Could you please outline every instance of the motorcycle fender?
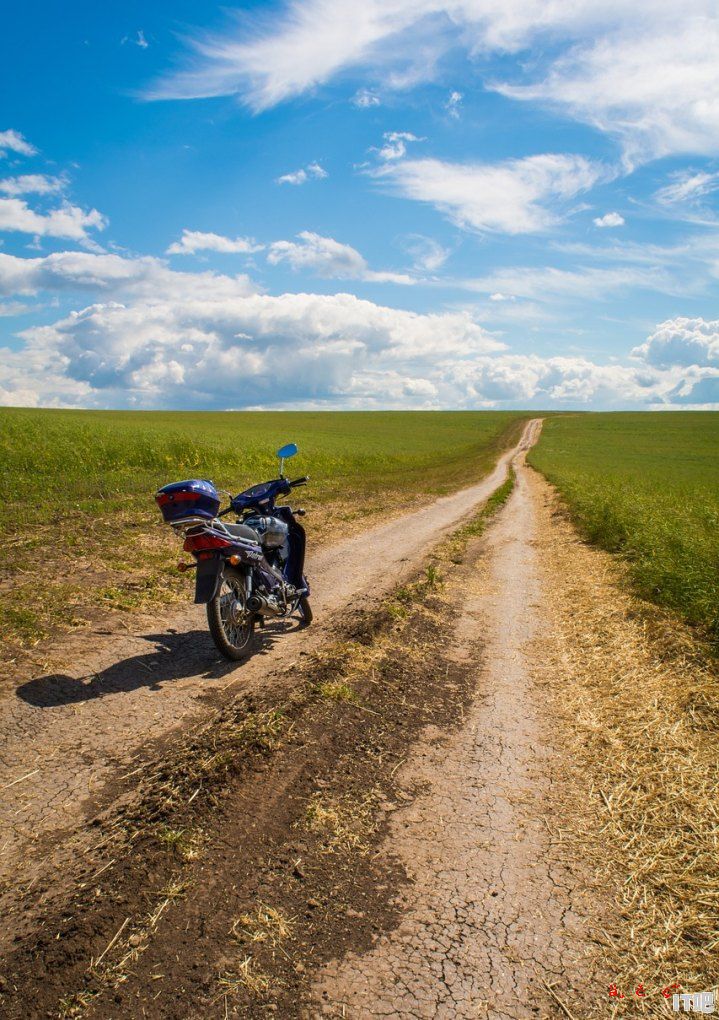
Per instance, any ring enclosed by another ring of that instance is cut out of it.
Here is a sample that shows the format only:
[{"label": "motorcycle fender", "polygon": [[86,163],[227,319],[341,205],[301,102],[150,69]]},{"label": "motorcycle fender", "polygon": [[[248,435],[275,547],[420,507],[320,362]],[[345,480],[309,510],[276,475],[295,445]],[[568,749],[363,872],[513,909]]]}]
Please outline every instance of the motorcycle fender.
[{"label": "motorcycle fender", "polygon": [[223,560],[217,556],[210,559],[198,561],[196,573],[195,598],[194,603],[199,604],[206,604],[216,597],[221,581],[223,569]]}]

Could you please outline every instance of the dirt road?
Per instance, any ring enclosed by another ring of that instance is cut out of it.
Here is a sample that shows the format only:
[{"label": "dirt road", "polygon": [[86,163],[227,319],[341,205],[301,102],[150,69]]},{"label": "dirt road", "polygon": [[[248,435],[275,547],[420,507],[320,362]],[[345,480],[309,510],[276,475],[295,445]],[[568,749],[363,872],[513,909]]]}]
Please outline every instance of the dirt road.
[{"label": "dirt road", "polygon": [[[49,891],[57,893],[57,884],[47,880],[50,859],[58,866],[85,847],[88,820],[114,802],[131,797],[150,742],[162,740],[179,727],[186,729],[202,722],[208,699],[213,704],[239,686],[248,691],[290,683],[277,671],[325,641],[334,631],[336,614],[350,603],[370,604],[412,571],[431,547],[493,491],[506,475],[511,450],[484,481],[426,507],[309,555],[308,569],[318,625],[306,632],[282,633],[282,625],[267,628],[263,652],[238,668],[218,658],[210,642],[202,610],[195,606],[154,622],[154,626],[118,637],[87,636],[87,648],[67,672],[31,678],[0,703],[0,832],[0,910],[8,910],[17,890],[44,879]],[[537,433],[538,422],[530,422],[519,445],[525,447]]]},{"label": "dirt road", "polygon": [[[470,665],[476,695],[459,729],[452,734],[430,727],[397,778],[403,788],[424,790],[410,805],[394,812],[386,843],[413,881],[400,924],[368,953],[331,962],[313,989],[318,1007],[327,1016],[521,1020],[562,1011],[548,989],[558,981],[576,1009],[578,992],[599,984],[587,958],[588,924],[598,904],[589,897],[589,877],[579,862],[568,860],[553,836],[551,797],[557,797],[557,764],[563,760],[555,738],[552,698],[536,682],[540,660],[546,652],[545,578],[538,541],[537,501],[541,484],[526,470],[523,453],[515,459],[517,482],[512,498],[486,539],[485,558],[463,581],[459,593],[462,609],[454,630],[452,656]],[[587,1000],[582,1015],[593,1015],[594,1002]]]}]

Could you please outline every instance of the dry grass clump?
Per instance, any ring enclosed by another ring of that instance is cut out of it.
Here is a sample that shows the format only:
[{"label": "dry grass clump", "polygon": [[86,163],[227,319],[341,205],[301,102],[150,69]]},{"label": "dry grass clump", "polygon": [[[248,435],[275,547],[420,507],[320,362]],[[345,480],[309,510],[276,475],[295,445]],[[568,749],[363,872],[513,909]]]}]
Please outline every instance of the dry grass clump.
[{"label": "dry grass clump", "polygon": [[270,979],[254,965],[252,958],[248,956],[238,964],[236,973],[226,975],[219,980],[219,985],[225,994],[239,995],[242,991],[248,991],[255,995],[265,995],[270,989]]},{"label": "dry grass clump", "polygon": [[367,848],[367,841],[375,826],[375,814],[378,797],[375,791],[371,791],[359,801],[346,798],[339,800],[330,800],[317,793],[309,801],[305,814],[305,825],[310,831],[321,834],[323,838],[322,853],[352,852],[364,853]]},{"label": "dry grass clump", "polygon": [[[596,936],[617,983],[629,993],[616,1007],[623,1012],[639,1011],[644,1015],[666,1015],[666,1003],[659,991],[675,981],[686,991],[709,990],[716,984],[719,941],[719,776],[719,673],[681,624],[635,599],[625,587],[625,573],[613,557],[582,545],[565,519],[549,521],[552,500],[546,512],[546,530],[540,542],[547,573],[547,593],[556,628],[554,655],[547,665],[548,678],[561,677],[561,703],[576,774],[599,812],[598,832],[588,823],[586,804],[574,804],[573,832],[609,891],[609,917]],[[645,1000],[633,998],[633,989],[642,981],[648,993]],[[551,649],[542,641],[543,657]]]},{"label": "dry grass clump", "polygon": [[267,944],[274,948],[279,947],[281,943],[293,935],[293,920],[286,917],[280,910],[260,904],[255,910],[238,918],[233,924],[230,934],[240,942],[246,942]]}]

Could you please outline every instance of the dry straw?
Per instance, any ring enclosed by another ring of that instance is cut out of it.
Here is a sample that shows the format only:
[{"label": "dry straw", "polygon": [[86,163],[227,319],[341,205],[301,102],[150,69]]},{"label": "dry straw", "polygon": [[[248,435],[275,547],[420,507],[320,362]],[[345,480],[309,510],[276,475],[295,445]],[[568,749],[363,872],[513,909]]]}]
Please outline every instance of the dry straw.
[{"label": "dry straw", "polygon": [[[546,590],[555,636],[543,644],[547,682],[556,688],[575,776],[587,796],[567,805],[575,853],[591,861],[606,893],[603,918],[594,934],[607,971],[626,994],[615,1015],[667,1016],[667,1004],[660,990],[677,981],[685,992],[711,989],[716,985],[719,941],[719,755],[716,748],[719,725],[719,679],[716,666],[680,622],[629,595],[622,569],[614,558],[581,543],[538,478],[532,485],[545,494],[545,518],[540,540],[547,581]],[[648,994],[642,1000],[633,993],[640,981]],[[613,1015],[607,998],[605,1015]]]}]

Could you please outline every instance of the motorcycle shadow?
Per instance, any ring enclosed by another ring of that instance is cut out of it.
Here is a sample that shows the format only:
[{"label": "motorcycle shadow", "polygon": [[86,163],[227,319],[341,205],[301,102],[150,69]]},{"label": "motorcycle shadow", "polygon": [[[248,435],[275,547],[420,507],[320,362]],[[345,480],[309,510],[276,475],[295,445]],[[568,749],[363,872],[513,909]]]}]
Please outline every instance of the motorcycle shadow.
[{"label": "motorcycle shadow", "polygon": [[[52,708],[75,704],[111,695],[127,693],[144,688],[158,691],[164,684],[199,676],[203,679],[219,679],[243,666],[243,662],[228,661],[220,656],[206,630],[196,630],[182,633],[168,632],[160,634],[147,634],[139,637],[153,645],[152,650],[123,659],[100,671],[79,678],[57,673],[35,678],[20,685],[16,690],[16,697],[37,708]],[[261,639],[256,639],[248,657],[268,652],[277,638],[296,627],[278,626],[280,620],[260,631]]]}]

